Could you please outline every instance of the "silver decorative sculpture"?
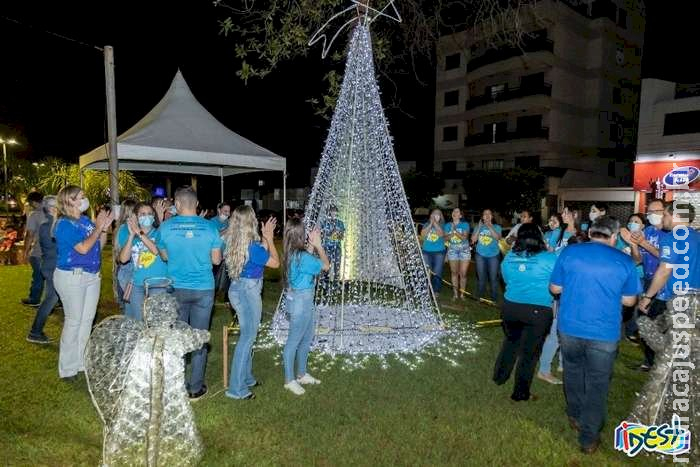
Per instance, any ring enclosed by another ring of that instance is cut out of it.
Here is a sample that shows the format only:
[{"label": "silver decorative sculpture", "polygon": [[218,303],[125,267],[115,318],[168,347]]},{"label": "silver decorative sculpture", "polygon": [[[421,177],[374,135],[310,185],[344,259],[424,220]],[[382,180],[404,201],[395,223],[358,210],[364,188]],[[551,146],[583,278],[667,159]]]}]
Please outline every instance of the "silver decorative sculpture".
[{"label": "silver decorative sculpture", "polygon": [[85,356],[85,370],[91,396],[104,425],[103,466],[186,466],[196,464],[201,457],[202,449],[185,387],[184,374],[184,355],[199,348],[209,341],[209,331],[194,329],[178,319],[177,304],[174,296],[167,293],[148,297],[144,305],[144,323],[121,316],[108,318],[96,326],[89,340]]},{"label": "silver decorative sculpture", "polygon": [[[379,16],[385,16],[386,6],[383,10],[362,9],[360,4],[360,13],[353,31],[348,51],[344,78],[316,179],[305,212],[304,222],[307,232],[317,226],[322,229],[330,222],[341,221],[344,227],[341,240],[324,238],[324,243],[336,240],[332,271],[319,277],[315,298],[317,311],[316,334],[312,348],[331,354],[389,354],[416,351],[444,335],[445,327],[430,285],[393,149],[392,141],[381,103],[379,89],[375,75],[369,24]],[[289,324],[285,316],[285,300],[283,292],[272,326],[272,333],[279,342],[285,342]]]},{"label": "silver decorative sculpture", "polygon": [[654,365],[650,371],[648,380],[639,394],[630,415],[627,420],[648,425],[656,425],[671,424],[674,413],[683,419],[682,423],[690,430],[692,447],[690,453],[682,457],[688,458],[691,465],[700,465],[700,443],[697,438],[700,428],[700,401],[695,401],[700,395],[700,320],[700,291],[692,289],[682,296],[687,300],[688,307],[685,311],[675,310],[670,304],[666,311],[655,320],[640,315],[638,322],[640,333],[647,344],[656,352]]}]

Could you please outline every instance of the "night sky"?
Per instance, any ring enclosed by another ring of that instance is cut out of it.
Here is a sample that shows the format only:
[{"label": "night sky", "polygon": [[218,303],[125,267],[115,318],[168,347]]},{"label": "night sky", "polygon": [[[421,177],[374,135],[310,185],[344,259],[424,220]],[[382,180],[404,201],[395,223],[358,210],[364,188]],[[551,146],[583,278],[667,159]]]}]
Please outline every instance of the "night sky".
[{"label": "night sky", "polygon": [[[51,155],[73,161],[105,140],[104,68],[102,52],[90,46],[63,40],[42,32],[48,30],[96,46],[111,45],[115,48],[118,129],[120,133],[134,124],[159,101],[179,66],[197,99],[225,125],[249,139],[287,158],[292,177],[308,181],[308,169],[319,159],[329,122],[315,116],[306,100],[323,92],[323,68],[319,50],[313,50],[307,59],[284,65],[273,75],[263,80],[251,81],[246,87],[235,75],[237,64],[233,52],[234,40],[220,35],[217,20],[227,16],[227,11],[206,0],[166,1],[37,2],[25,0],[14,5],[4,2],[0,17],[0,70],[0,135],[15,136],[22,142],[18,155],[34,160]],[[687,82],[700,82],[697,61],[697,15],[687,9],[690,2],[648,0],[643,75]],[[429,166],[432,157],[434,87],[405,86],[404,108],[418,118],[411,118],[396,110],[388,111],[397,157],[404,160],[418,160]]]}]

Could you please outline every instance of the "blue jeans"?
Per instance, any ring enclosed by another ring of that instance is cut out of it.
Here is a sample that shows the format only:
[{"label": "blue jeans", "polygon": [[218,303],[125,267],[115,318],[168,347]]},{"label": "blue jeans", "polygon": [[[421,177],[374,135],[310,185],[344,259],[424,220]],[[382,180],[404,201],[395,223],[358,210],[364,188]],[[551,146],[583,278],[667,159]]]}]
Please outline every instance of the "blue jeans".
[{"label": "blue jeans", "polygon": [[43,334],[43,330],[48,317],[57,303],[59,299],[58,295],[54,287],[53,280],[54,269],[41,271],[45,280],[45,292],[43,300],[38,309],[31,329],[29,334],[33,337],[41,337]]},{"label": "blue jeans", "polygon": [[423,251],[422,253],[425,263],[429,270],[433,272],[430,278],[433,291],[437,294],[441,290],[442,284],[442,273],[444,265],[445,253],[444,251],[436,252],[429,252]]},{"label": "blue jeans", "polygon": [[[209,330],[211,318],[212,309],[214,302],[214,290],[175,289],[174,294],[177,300],[179,307],[179,320],[183,321],[196,329]],[[196,393],[200,391],[204,383],[204,376],[206,368],[207,358],[207,347],[205,344],[203,347],[190,353],[191,361],[191,372],[187,386],[187,390],[191,393]]]},{"label": "blue jeans", "polygon": [[[545,374],[551,374],[551,368],[552,362],[560,345],[559,343],[557,326],[558,324],[557,317],[554,317],[551,328],[542,348],[542,353],[539,362],[539,372]],[[560,367],[561,365],[562,357],[560,352],[559,357]]]},{"label": "blue jeans", "polygon": [[491,298],[495,303],[498,299],[498,292],[499,288],[498,283],[498,274],[500,261],[498,255],[491,257],[486,257],[476,253],[476,269],[478,282],[476,299],[479,299],[484,295],[486,286],[487,278],[490,284],[491,294]]},{"label": "blue jeans", "polygon": [[133,274],[133,265],[131,261],[125,264],[120,264],[117,269],[117,277],[118,295],[117,300],[119,307],[122,312],[126,313],[126,308],[129,304],[123,300],[123,294],[126,289],[127,284],[132,280]]},{"label": "blue jeans", "polygon": [[613,371],[613,367],[618,351],[618,343],[574,337],[561,333],[559,337],[564,363],[564,389],[567,405],[567,414],[575,419],[580,426],[579,441],[582,447],[591,446],[598,438],[606,417],[609,386]]},{"label": "blue jeans", "polygon": [[263,279],[240,278],[236,280],[232,280],[228,292],[230,302],[237,314],[240,327],[240,333],[231,363],[230,376],[228,386],[228,394],[235,398],[244,398],[250,394],[249,387],[256,385],[256,380],[252,373],[253,346],[256,339],[261,319],[262,307],[261,291]]},{"label": "blue jeans", "polygon": [[[130,301],[124,304],[125,305],[124,314],[128,317],[140,321],[143,319],[143,307],[145,299],[145,287],[141,286],[133,285],[130,297]],[[166,293],[166,288],[151,288],[149,291],[149,296]]]},{"label": "blue jeans", "polygon": [[28,298],[29,302],[35,304],[41,301],[44,284],[44,277],[41,270],[41,257],[31,256],[29,258],[29,262],[32,268],[32,275]]},{"label": "blue jeans", "polygon": [[315,324],[314,289],[289,290],[286,295],[286,309],[288,313],[290,322],[287,340],[283,352],[283,363],[286,383],[295,379],[294,364],[296,358],[298,376],[306,375],[307,360],[314,334]]}]

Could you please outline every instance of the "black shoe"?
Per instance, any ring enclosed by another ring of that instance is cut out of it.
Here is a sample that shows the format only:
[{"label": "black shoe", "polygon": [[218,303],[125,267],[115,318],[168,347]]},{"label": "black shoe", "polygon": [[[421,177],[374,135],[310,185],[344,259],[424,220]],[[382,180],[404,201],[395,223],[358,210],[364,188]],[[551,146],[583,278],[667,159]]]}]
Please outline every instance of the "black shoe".
[{"label": "black shoe", "polygon": [[581,451],[585,454],[592,454],[596,452],[600,444],[600,440],[599,438],[591,444],[586,446],[581,446]]},{"label": "black shoe", "polygon": [[33,307],[38,307],[40,306],[40,302],[32,302],[28,299],[22,299],[21,302],[22,304]]},{"label": "black shoe", "polygon": [[188,396],[190,401],[194,401],[198,400],[207,394],[208,390],[207,386],[203,384],[201,388],[198,392],[194,393],[188,393]]},{"label": "black shoe", "polygon": [[61,379],[61,381],[68,383],[73,383],[77,381],[78,379],[78,374],[66,377],[59,378]]},{"label": "black shoe", "polygon": [[243,400],[252,400],[256,398],[255,394],[251,392],[251,393],[246,396],[240,399]]},{"label": "black shoe", "polygon": [[46,336],[46,335],[42,333],[41,335],[37,336],[30,334],[27,336],[26,340],[29,342],[43,345],[51,343],[51,339]]},{"label": "black shoe", "polygon": [[252,385],[247,386],[250,388],[258,387],[262,386],[262,382],[260,381],[256,381],[256,383]]}]

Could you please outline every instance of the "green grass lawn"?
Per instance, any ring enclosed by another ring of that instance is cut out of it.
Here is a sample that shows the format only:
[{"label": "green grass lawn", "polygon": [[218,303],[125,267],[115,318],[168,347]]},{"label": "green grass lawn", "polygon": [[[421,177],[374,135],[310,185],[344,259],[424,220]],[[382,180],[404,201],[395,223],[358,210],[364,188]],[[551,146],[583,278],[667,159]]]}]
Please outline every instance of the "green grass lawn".
[{"label": "green grass lawn", "polygon": [[[377,365],[346,372],[337,365],[315,375],[324,381],[299,398],[284,390],[278,348],[256,352],[254,363],[256,376],[263,382],[254,401],[233,401],[222,395],[222,326],[231,320],[231,312],[218,304],[213,317],[211,345],[207,377],[211,395],[193,404],[199,428],[205,447],[203,465],[402,465],[557,466],[652,465],[654,461],[647,457],[631,460],[612,448],[614,426],[625,417],[645,376],[626,367],[641,360],[641,350],[623,343],[609,397],[609,418],[600,452],[588,457],[579,452],[575,435],[565,419],[563,389],[535,380],[533,390],[540,400],[521,404],[510,401],[511,383],[498,387],[489,379],[502,336],[500,327],[477,329],[482,341],[477,351],[460,357],[457,368],[440,359],[427,359],[420,368],[412,371],[397,363],[384,370]],[[0,308],[3,363],[0,370],[3,387],[0,398],[0,464],[15,466],[99,465],[103,430],[84,381],[64,384],[57,375],[57,343],[42,347],[25,342],[35,311],[19,304],[27,289],[30,273],[29,266],[4,266],[0,268]],[[443,313],[455,313],[468,322],[499,317],[496,309],[468,301],[466,308],[459,311],[443,307]],[[264,321],[270,320],[280,292],[278,277],[273,272],[264,288]],[[110,271],[105,269],[98,320],[116,312],[111,296]],[[58,341],[63,313],[56,311],[47,322],[46,334]],[[450,292],[443,290],[441,302],[451,306]]]}]

